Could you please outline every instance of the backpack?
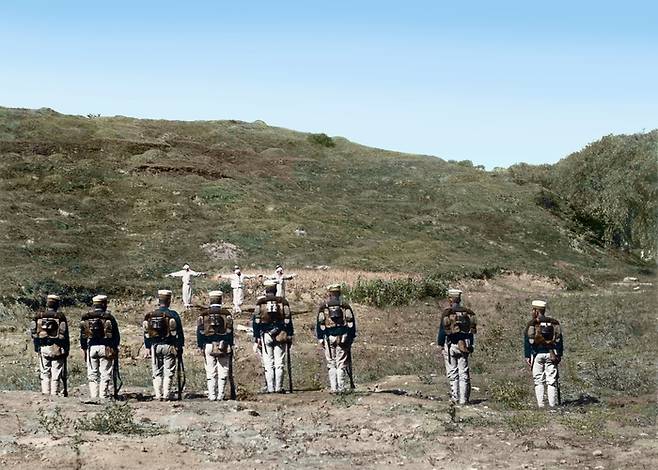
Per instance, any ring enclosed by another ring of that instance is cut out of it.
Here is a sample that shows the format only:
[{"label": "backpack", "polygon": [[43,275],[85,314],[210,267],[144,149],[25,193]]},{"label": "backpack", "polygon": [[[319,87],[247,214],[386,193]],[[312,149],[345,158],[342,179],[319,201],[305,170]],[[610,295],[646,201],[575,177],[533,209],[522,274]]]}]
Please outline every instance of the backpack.
[{"label": "backpack", "polygon": [[199,316],[197,324],[201,334],[207,337],[218,335],[223,335],[231,332],[232,328],[232,317],[228,314],[211,308]]},{"label": "backpack", "polygon": [[144,330],[147,337],[151,339],[165,339],[171,336],[175,336],[176,334],[177,327],[175,319],[167,312],[162,310],[155,310],[147,315],[143,323]]},{"label": "backpack", "polygon": [[277,299],[268,299],[267,301],[259,305],[259,317],[260,323],[264,324],[268,324],[282,321],[284,320],[282,304]]},{"label": "backpack", "polygon": [[[353,327],[354,319],[353,314],[349,305],[333,303],[329,302],[324,304],[318,315],[318,320],[320,325],[320,329],[324,330],[327,326],[331,327],[336,326],[342,326],[346,325],[349,329]],[[331,323],[328,326],[327,323]]]},{"label": "backpack", "polygon": [[82,332],[86,339],[110,339],[112,336],[112,332],[113,328],[112,323],[105,313],[100,314],[92,312],[82,317],[83,318],[81,322]]},{"label": "backpack", "polygon": [[66,331],[66,323],[57,312],[51,312],[47,311],[39,314],[36,319],[35,336],[40,339],[44,339],[48,338],[53,339],[63,339]]},{"label": "backpack", "polygon": [[561,333],[560,323],[550,318],[537,318],[528,328],[527,334],[529,339],[530,344],[537,346],[555,347],[559,340]]},{"label": "backpack", "polygon": [[452,309],[445,317],[444,322],[445,330],[447,334],[466,334],[471,333],[474,328],[475,322],[474,315],[468,310],[461,308]]}]

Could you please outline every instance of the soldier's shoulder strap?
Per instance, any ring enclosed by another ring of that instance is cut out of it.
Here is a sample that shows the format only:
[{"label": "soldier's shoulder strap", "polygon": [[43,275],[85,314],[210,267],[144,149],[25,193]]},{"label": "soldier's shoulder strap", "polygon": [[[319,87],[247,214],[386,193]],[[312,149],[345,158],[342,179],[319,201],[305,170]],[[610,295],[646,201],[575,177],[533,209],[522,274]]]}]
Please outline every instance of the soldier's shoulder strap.
[{"label": "soldier's shoulder strap", "polygon": [[341,303],[340,308],[348,310],[353,311],[353,310],[350,304],[346,303]]},{"label": "soldier's shoulder strap", "polygon": [[232,316],[232,311],[229,309],[225,307],[222,307],[220,311],[220,314],[227,316]]},{"label": "soldier's shoulder strap", "polygon": [[550,317],[545,317],[544,321],[547,321],[551,323],[556,325],[560,325],[560,323],[557,319]]},{"label": "soldier's shoulder strap", "polygon": [[286,298],[280,297],[276,297],[277,301],[278,302],[285,306],[289,307],[289,302]]},{"label": "soldier's shoulder strap", "polygon": [[265,296],[259,296],[256,301],[256,305],[259,306],[266,303],[268,300],[269,299]]}]

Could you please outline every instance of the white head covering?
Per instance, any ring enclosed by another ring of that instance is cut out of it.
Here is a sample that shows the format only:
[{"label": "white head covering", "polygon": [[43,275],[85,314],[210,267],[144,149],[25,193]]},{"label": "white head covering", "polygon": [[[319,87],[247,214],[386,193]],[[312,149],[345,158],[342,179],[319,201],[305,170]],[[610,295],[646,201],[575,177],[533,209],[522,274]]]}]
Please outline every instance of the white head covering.
[{"label": "white head covering", "polygon": [[181,269],[189,269],[190,267],[190,265],[188,264],[184,264],[183,268]]},{"label": "white head covering", "polygon": [[451,297],[457,297],[462,295],[462,291],[459,289],[453,288],[449,288],[448,291],[448,296]]},{"label": "white head covering", "polygon": [[105,295],[100,294],[93,297],[92,300],[93,303],[99,303],[107,301],[107,296]]},{"label": "white head covering", "polygon": [[539,300],[536,300],[532,301],[532,307],[537,308],[545,309],[547,304],[545,301]]}]

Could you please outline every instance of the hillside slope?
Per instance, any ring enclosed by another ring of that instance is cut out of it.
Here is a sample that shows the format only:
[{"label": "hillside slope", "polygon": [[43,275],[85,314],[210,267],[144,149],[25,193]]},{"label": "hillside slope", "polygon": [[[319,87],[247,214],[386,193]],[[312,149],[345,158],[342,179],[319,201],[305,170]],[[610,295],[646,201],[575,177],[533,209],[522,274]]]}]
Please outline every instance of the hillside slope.
[{"label": "hillside slope", "polygon": [[590,242],[578,225],[536,204],[540,188],[535,185],[519,185],[500,175],[426,156],[409,155],[360,146],[341,138],[331,139],[268,126],[262,122],[215,121],[183,122],[61,115],[49,109],[31,110],[0,108],[0,208],[0,252],[5,268],[0,276],[0,296],[33,295],[62,285],[140,295],[155,288],[163,274],[190,262],[194,269],[219,272],[238,262],[253,269],[269,269],[279,261],[289,266],[322,265],[422,273],[477,270],[496,267],[547,274],[570,279],[607,277],[629,266]]}]

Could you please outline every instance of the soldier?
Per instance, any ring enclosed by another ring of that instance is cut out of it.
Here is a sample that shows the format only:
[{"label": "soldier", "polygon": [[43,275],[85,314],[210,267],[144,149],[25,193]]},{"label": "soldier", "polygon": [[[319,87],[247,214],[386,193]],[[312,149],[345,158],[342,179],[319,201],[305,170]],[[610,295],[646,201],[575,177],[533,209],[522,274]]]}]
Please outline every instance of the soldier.
[{"label": "soldier", "polygon": [[272,280],[266,280],[264,284],[265,288],[265,295],[258,298],[252,319],[252,326],[254,338],[254,352],[259,353],[261,357],[265,375],[268,393],[283,393],[283,376],[284,362],[288,354],[289,387],[292,392],[292,383],[290,365],[290,347],[294,333],[292,318],[288,301],[281,297],[276,295],[278,285]]},{"label": "soldier", "polygon": [[251,279],[258,277],[255,275],[246,275],[242,273],[239,266],[235,265],[233,274],[229,276],[218,275],[218,278],[229,277],[233,295],[233,313],[237,314],[241,313],[241,308],[244,298],[244,280]]},{"label": "soldier", "polygon": [[341,287],[338,283],[327,287],[328,293],[326,301],[320,304],[318,311],[316,327],[316,335],[319,343],[323,348],[327,364],[330,385],[332,393],[345,391],[345,374],[349,376],[351,388],[354,388],[352,373],[351,348],[353,341],[356,336],[356,329],[354,313],[350,305],[341,301]]},{"label": "soldier", "polygon": [[83,315],[80,324],[80,347],[87,366],[87,375],[91,400],[98,398],[102,400],[110,396],[116,396],[118,384],[114,383],[112,393],[109,392],[110,383],[118,372],[114,367],[118,361],[118,355],[120,340],[120,335],[117,322],[113,315],[107,309],[107,295],[97,295],[92,299],[93,305],[93,310]]},{"label": "soldier", "polygon": [[182,269],[182,270],[167,274],[165,277],[182,277],[182,297],[185,309],[188,309],[192,307],[192,300],[191,277],[204,276],[207,274],[204,272],[198,272],[191,270],[189,264],[185,264]]},{"label": "soldier", "polygon": [[197,345],[200,353],[204,356],[208,393],[208,399],[212,401],[223,400],[226,381],[229,377],[231,388],[231,399],[235,399],[235,389],[232,374],[233,346],[234,339],[233,328],[233,320],[230,311],[222,307],[222,291],[212,291],[209,293],[210,303],[209,308],[203,311],[197,319]]},{"label": "soldier", "polygon": [[143,322],[145,358],[151,358],[152,364],[153,384],[155,399],[160,400],[169,400],[171,383],[178,366],[179,387],[178,394],[180,400],[182,393],[182,387],[180,383],[181,375],[184,371],[182,361],[184,342],[184,334],[180,317],[176,311],[169,309],[173,293],[169,290],[158,290],[159,307],[153,311],[146,314]]},{"label": "soldier", "polygon": [[279,264],[275,267],[275,271],[274,275],[267,278],[276,282],[276,296],[283,298],[285,298],[285,289],[286,281],[291,280],[296,276],[296,274],[284,275],[284,271],[282,265]]},{"label": "soldier", "polygon": [[60,297],[52,294],[47,296],[46,310],[38,313],[32,318],[30,329],[35,351],[39,354],[41,387],[42,394],[58,395],[61,391],[64,397],[68,394],[66,383],[67,376],[66,363],[70,348],[69,330],[66,318],[58,309],[60,304]]},{"label": "soldier", "polygon": [[437,344],[443,354],[446,372],[451,388],[451,397],[453,401],[463,405],[468,403],[470,398],[470,381],[469,356],[474,350],[474,336],[477,332],[475,313],[461,305],[462,290],[456,289],[448,289],[449,306],[442,313],[437,340]]},{"label": "soldier", "polygon": [[549,407],[554,407],[560,403],[560,397],[558,365],[562,359],[564,345],[559,321],[545,315],[546,307],[546,301],[536,300],[532,302],[532,312],[533,318],[526,326],[524,333],[524,354],[526,362],[532,371],[535,393],[538,407],[543,408],[545,391],[547,395]]}]

